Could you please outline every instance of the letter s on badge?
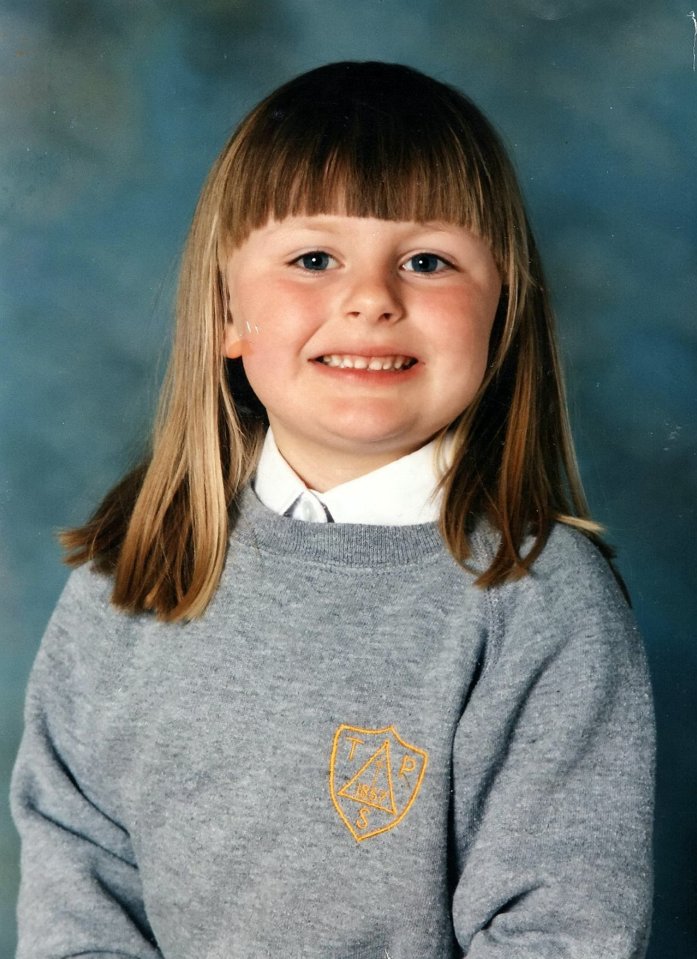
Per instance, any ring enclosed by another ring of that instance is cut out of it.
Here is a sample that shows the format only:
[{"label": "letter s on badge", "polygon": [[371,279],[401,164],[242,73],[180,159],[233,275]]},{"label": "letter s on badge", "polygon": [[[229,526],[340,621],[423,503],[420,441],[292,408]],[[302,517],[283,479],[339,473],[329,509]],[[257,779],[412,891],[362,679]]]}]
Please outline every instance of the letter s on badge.
[{"label": "letter s on badge", "polygon": [[427,751],[403,741],[393,726],[376,729],[366,729],[342,724],[335,733],[330,763],[330,792],[333,803],[340,817],[354,838],[359,842],[394,828],[405,816],[411,807],[421,787],[428,762]]}]

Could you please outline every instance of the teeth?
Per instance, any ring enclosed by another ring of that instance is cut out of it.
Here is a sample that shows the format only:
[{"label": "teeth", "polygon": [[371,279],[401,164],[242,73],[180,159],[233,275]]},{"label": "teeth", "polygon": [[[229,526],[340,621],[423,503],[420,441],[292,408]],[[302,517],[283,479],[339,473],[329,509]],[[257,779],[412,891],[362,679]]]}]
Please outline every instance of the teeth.
[{"label": "teeth", "polygon": [[400,370],[411,366],[416,362],[413,358],[401,355],[378,357],[372,357],[356,355],[334,354],[321,356],[320,361],[331,367],[340,368],[379,371]]}]

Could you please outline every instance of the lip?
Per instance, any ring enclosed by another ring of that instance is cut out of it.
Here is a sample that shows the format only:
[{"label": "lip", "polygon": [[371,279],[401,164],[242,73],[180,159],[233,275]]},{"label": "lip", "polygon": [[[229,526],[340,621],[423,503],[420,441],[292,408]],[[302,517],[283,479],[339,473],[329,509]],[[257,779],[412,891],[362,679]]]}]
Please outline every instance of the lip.
[{"label": "lip", "polygon": [[315,354],[312,358],[314,360],[320,359],[321,357],[333,354],[354,355],[364,356],[368,358],[374,357],[378,358],[387,356],[402,355],[415,358],[418,362],[418,358],[409,348],[403,348],[398,345],[391,345],[383,347],[370,346],[365,345],[353,345],[342,347],[333,346]]},{"label": "lip", "polygon": [[363,358],[369,362],[374,359],[379,360],[389,357],[395,357],[400,356],[411,362],[412,367],[416,365],[421,361],[411,348],[403,348],[399,345],[371,346],[367,344],[340,348],[332,347],[317,353],[309,359],[316,364],[323,365],[323,357],[342,356]]},{"label": "lip", "polygon": [[[410,367],[397,370],[374,370],[346,367],[329,366],[319,359],[310,361],[310,365],[321,375],[343,382],[383,387],[387,385],[398,385],[406,382],[419,375],[422,365],[418,360]],[[374,353],[356,354],[375,357],[411,354],[394,354],[390,352]],[[320,354],[322,356],[331,354]]]}]

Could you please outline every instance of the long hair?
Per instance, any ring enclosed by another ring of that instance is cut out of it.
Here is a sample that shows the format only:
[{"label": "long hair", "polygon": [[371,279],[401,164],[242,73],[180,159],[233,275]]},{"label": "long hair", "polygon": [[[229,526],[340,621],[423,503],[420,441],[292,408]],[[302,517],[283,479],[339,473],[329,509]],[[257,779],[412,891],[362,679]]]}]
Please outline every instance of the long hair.
[{"label": "long hair", "polygon": [[223,338],[227,307],[224,268],[230,253],[270,219],[332,212],[397,221],[441,221],[466,227],[489,244],[504,284],[491,338],[487,371],[476,398],[447,430],[454,438],[452,463],[443,479],[442,535],[455,560],[466,566],[471,554],[470,537],[474,524],[484,516],[500,534],[498,550],[488,569],[478,571],[477,584],[485,588],[524,574],[541,550],[555,521],[574,525],[596,539],[600,528],[589,519],[574,457],[550,307],[542,270],[512,166],[496,132],[475,105],[458,91],[403,65],[345,62],[323,66],[288,82],[260,103],[240,124],[213,166],[199,200],[182,261],[174,345],[147,461],[125,477],[108,495],[85,526],[61,534],[70,565],[91,561],[114,576],[113,603],[129,611],[152,610],[168,621],[202,614],[220,581],[239,494],[252,475],[268,420],[246,379],[240,361],[223,358]]}]

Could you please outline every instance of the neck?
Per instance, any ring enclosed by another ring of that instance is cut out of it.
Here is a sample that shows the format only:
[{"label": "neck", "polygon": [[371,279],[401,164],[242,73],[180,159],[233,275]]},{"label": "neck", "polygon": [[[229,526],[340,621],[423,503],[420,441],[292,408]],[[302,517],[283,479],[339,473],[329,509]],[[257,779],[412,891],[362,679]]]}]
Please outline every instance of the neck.
[{"label": "neck", "polygon": [[280,453],[306,486],[319,492],[324,492],[385,466],[415,450],[403,449],[373,451],[367,450],[361,454],[353,450],[331,449],[309,443],[298,444],[288,440],[283,433],[274,428],[274,437]]}]

